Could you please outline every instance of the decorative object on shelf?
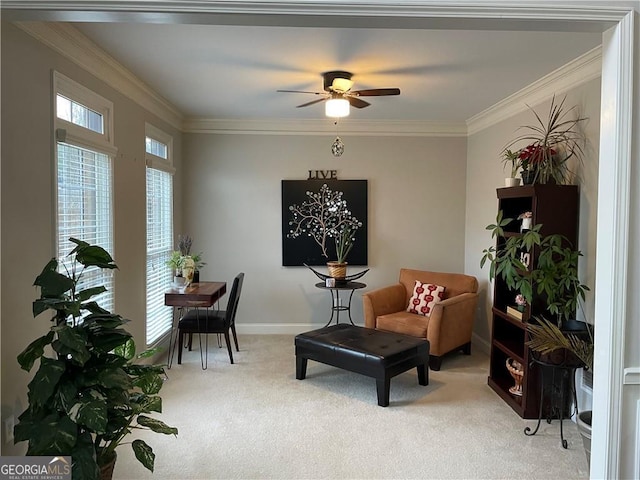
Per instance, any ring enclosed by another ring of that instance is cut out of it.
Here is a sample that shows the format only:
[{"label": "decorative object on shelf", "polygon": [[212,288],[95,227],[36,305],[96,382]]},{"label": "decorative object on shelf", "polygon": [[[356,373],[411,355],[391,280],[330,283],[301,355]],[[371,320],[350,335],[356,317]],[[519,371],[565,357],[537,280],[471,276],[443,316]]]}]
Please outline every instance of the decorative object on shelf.
[{"label": "decorative object on shelf", "polygon": [[514,152],[509,149],[505,149],[502,153],[503,157],[503,164],[506,168],[510,163],[511,176],[505,178],[505,186],[507,187],[520,186],[520,178],[517,178],[518,171],[520,166],[520,162],[518,153]]},{"label": "decorative object on shelf", "polygon": [[515,301],[517,306],[517,310],[521,312],[525,311],[528,304],[526,300],[522,294],[518,294],[517,296],[516,294]]},{"label": "decorative object on shelf", "polygon": [[507,306],[506,309],[506,313],[512,317],[513,317],[521,321],[523,320],[524,316],[524,312],[519,310],[518,309],[517,307]]},{"label": "decorative object on shelf", "polygon": [[[541,224],[533,225],[531,229],[521,235],[505,238],[504,227],[512,222],[512,218],[503,218],[503,213],[500,209],[495,224],[488,225],[486,229],[492,231],[492,237],[501,237],[505,239],[500,248],[492,246],[484,250],[480,265],[482,269],[486,261],[490,263],[490,279],[500,276],[510,290],[520,292],[528,304],[532,304],[534,293],[544,296],[546,310],[557,319],[558,325],[574,315],[580,300],[584,300],[586,291],[590,289],[581,282],[578,276],[578,260],[583,254],[569,245],[569,241],[563,235],[555,234],[544,236],[540,234]],[[521,252],[531,252],[535,247],[537,251],[536,264],[526,269],[520,258]]]},{"label": "decorative object on shelf", "polygon": [[524,375],[524,371],[522,365],[517,361],[511,358],[507,358],[506,363],[506,367],[513,379],[514,379],[515,385],[509,388],[510,393],[516,396],[522,396],[523,393],[522,388]]},{"label": "decorative object on shelf", "polygon": [[558,104],[554,95],[549,108],[548,119],[544,121],[533,108],[529,107],[536,119],[535,124],[521,126],[526,132],[515,139],[505,147],[505,152],[517,145],[526,144],[516,152],[522,169],[523,184],[540,183],[547,183],[568,184],[573,174],[571,162],[575,161],[579,165],[582,161],[585,138],[580,129],[581,125],[587,118],[579,116],[575,111],[578,107],[565,108],[566,95]]},{"label": "decorative object on shelf", "polygon": [[520,232],[523,233],[526,231],[531,230],[532,226],[532,218],[533,216],[531,211],[526,211],[528,212],[524,212],[518,216],[518,220],[520,220],[521,221]]},{"label": "decorative object on shelf", "polygon": [[[326,265],[330,260],[345,264],[348,258],[349,265],[367,265],[367,237],[366,229],[367,201],[367,180],[334,180],[320,181],[316,180],[290,181],[283,180],[282,200],[283,204],[282,218],[283,236],[283,266],[300,265]],[[337,273],[339,279],[341,274]]]},{"label": "decorative object on shelf", "polygon": [[186,256],[183,261],[182,272],[185,282],[185,286],[189,286],[193,281],[195,270],[195,262],[191,256]]},{"label": "decorative object on shelf", "polygon": [[142,439],[130,440],[129,434],[135,429],[150,430],[157,433],[178,435],[177,429],[146,415],[162,411],[162,399],[158,394],[163,384],[164,368],[160,365],[133,363],[138,359],[152,356],[158,349],[152,349],[136,355],[133,336],[122,327],[127,320],[100,307],[92,297],[107,290],[103,285],[85,288],[82,276],[88,266],[111,270],[117,267],[109,253],[100,247],[72,238],[76,246],[70,254],[72,264],[61,273],[57,259],[51,259],[33,283],[40,288],[40,298],[33,302],[34,317],[49,309],[55,311],[49,333],[33,341],[17,358],[22,370],[30,371],[39,360],[39,367],[28,387],[28,405],[14,429],[15,442],[28,441],[27,455],[72,455],[72,478],[98,478],[100,470],[115,461],[116,448],[123,443],[130,443],[137,459],[147,468],[153,472],[155,456],[151,447]]},{"label": "decorative object on shelf", "polygon": [[516,303],[515,307],[511,306],[507,306],[507,314],[522,321],[526,318],[528,312],[527,311],[528,304],[526,300],[523,295],[519,294],[515,296],[515,303]]}]

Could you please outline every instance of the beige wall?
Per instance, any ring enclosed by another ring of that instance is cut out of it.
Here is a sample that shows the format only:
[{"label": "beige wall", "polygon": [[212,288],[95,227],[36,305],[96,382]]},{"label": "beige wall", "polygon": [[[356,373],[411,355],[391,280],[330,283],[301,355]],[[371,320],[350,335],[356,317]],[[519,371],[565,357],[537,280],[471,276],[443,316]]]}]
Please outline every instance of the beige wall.
[{"label": "beige wall", "polygon": [[[47,331],[50,324],[46,313],[33,319],[30,306],[38,294],[31,284],[54,253],[54,197],[52,121],[52,69],[60,72],[113,102],[115,126],[114,139],[119,152],[114,161],[115,250],[112,254],[120,268],[115,277],[116,312],[132,320],[128,327],[140,349],[145,347],[145,218],[146,214],[144,142],[145,120],[174,135],[177,167],[181,160],[181,134],[142,109],[136,104],[13,26],[2,23],[2,162],[1,166],[2,218],[1,246],[2,264],[1,343],[2,418],[12,413],[19,414],[25,407],[26,387],[31,375],[19,369],[16,357],[29,343]],[[2,454],[7,455],[20,451],[6,442],[2,428]],[[177,204],[176,211],[179,226],[181,205]],[[179,173],[175,182],[180,185]]]},{"label": "beige wall", "polygon": [[[335,159],[329,151],[334,136],[185,134],[184,173],[185,178],[184,219],[185,232],[194,237],[194,249],[203,251],[207,263],[202,272],[203,278],[230,281],[238,271],[247,273],[238,313],[238,327],[241,331],[293,333],[324,325],[329,318],[330,294],[314,287],[318,277],[304,267],[282,267],[281,218],[281,179],[306,179],[310,170],[337,170],[338,179],[367,179],[369,189],[369,272],[361,279],[370,289],[397,282],[400,266],[445,271],[462,271],[464,254],[464,230],[466,138],[386,137],[340,135],[346,146],[344,156]],[[358,323],[362,322],[361,290],[353,298],[353,320]],[[360,271],[365,267],[353,267],[352,272]]]}]

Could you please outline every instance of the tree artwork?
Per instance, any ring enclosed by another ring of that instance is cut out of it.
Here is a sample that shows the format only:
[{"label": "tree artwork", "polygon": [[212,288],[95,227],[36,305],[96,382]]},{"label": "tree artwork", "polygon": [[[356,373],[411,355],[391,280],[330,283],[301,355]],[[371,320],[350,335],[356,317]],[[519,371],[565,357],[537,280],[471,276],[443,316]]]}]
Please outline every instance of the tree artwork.
[{"label": "tree artwork", "polygon": [[355,232],[362,224],[347,207],[347,201],[343,199],[343,192],[331,190],[327,184],[323,184],[318,193],[306,191],[308,199],[299,205],[295,204],[288,207],[292,216],[289,222],[291,229],[288,236],[293,239],[303,235],[311,236],[321,248],[323,256],[328,259],[327,246],[327,238],[333,238],[337,245],[345,236],[353,246]]},{"label": "tree artwork", "polygon": [[366,228],[367,206],[367,180],[283,180],[282,186],[283,202],[282,217],[283,251],[283,265],[287,266],[304,265],[322,265],[331,260],[344,261],[348,255],[349,265],[367,265],[367,232]]}]

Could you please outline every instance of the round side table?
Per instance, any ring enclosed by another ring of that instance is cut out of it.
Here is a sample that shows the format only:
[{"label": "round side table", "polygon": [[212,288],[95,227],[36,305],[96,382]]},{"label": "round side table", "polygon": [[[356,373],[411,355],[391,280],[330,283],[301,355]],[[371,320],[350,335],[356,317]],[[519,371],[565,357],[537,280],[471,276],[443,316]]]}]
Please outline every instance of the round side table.
[{"label": "round side table", "polygon": [[[341,311],[346,311],[348,314],[349,320],[352,325],[355,325],[352,320],[351,315],[351,303],[354,292],[359,289],[365,288],[366,284],[359,282],[349,281],[344,283],[333,286],[328,286],[323,282],[319,282],[315,284],[315,287],[330,291],[332,301],[331,316],[325,327],[332,323],[335,311],[336,317],[336,324],[339,324],[339,315]],[[347,305],[341,305],[339,291],[350,291]]]}]

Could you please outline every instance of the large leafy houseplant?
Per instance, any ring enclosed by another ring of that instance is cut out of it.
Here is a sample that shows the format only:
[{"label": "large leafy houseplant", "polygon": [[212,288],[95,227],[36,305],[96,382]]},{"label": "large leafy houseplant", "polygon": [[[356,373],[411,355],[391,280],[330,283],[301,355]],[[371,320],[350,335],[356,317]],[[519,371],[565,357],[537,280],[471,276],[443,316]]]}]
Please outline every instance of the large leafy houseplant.
[{"label": "large leafy houseplant", "polygon": [[[480,265],[484,266],[486,262],[490,263],[489,279],[500,276],[511,291],[521,294],[529,305],[533,304],[534,293],[544,300],[544,309],[556,318],[556,323],[561,324],[574,315],[581,300],[585,299],[585,292],[590,289],[581,282],[578,273],[578,260],[583,254],[572,247],[564,236],[557,234],[543,236],[540,232],[543,224],[533,225],[531,229],[520,235],[505,236],[504,228],[514,220],[510,218],[503,218],[503,212],[499,210],[496,223],[488,225],[486,229],[492,231],[492,238],[499,237],[498,247],[492,246],[484,250]],[[522,252],[531,253],[536,250],[536,265],[526,266],[522,260]]]},{"label": "large leafy houseplant", "polygon": [[[27,455],[72,455],[72,478],[98,479],[100,468],[115,460],[115,450],[136,429],[147,429],[160,433],[177,435],[179,430],[145,414],[162,411],[162,400],[158,393],[163,385],[163,366],[135,363],[136,359],[154,354],[151,350],[136,356],[133,336],[121,327],[129,321],[102,308],[91,298],[105,291],[104,285],[82,289],[81,279],[86,268],[116,269],[116,265],[110,255],[103,248],[70,238],[76,246],[69,255],[72,261],[60,271],[58,261],[52,258],[33,283],[40,288],[40,297],[32,303],[34,317],[48,310],[54,311],[49,332],[31,343],[18,357],[19,365],[28,372],[39,360],[39,367],[28,387],[28,407],[20,416],[14,431],[15,442],[28,441]],[[155,456],[151,447],[145,441],[137,439],[131,442],[136,458],[147,468],[153,472]]]}]

